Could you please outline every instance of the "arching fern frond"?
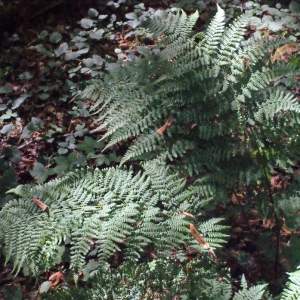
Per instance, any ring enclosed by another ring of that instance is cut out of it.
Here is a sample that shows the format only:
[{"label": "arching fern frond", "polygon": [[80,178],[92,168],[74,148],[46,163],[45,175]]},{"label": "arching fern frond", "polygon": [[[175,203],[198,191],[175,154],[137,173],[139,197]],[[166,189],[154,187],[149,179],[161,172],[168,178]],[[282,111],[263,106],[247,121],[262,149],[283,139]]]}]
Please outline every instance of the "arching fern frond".
[{"label": "arching fern frond", "polygon": [[[51,267],[55,260],[59,247],[69,240],[71,268],[76,272],[83,268],[86,263],[86,255],[97,246],[98,252],[98,257],[103,264],[113,254],[125,247],[128,257],[137,259],[147,244],[156,245],[154,250],[158,253],[178,246],[189,239],[188,228],[190,221],[185,220],[186,216],[181,213],[183,209],[193,210],[194,202],[199,201],[194,190],[185,190],[185,181],[170,173],[168,168],[160,161],[145,164],[145,174],[134,174],[132,170],[116,168],[80,170],[45,184],[36,186],[24,185],[10,191],[21,197],[8,203],[0,213],[0,224],[2,229],[0,237],[3,244],[7,260],[12,259],[17,273],[21,267],[27,266],[29,273],[35,275]],[[46,207],[39,208],[36,201],[41,201]],[[213,231],[218,231],[222,227],[215,227]],[[220,244],[220,240],[216,238],[215,242]]]}]

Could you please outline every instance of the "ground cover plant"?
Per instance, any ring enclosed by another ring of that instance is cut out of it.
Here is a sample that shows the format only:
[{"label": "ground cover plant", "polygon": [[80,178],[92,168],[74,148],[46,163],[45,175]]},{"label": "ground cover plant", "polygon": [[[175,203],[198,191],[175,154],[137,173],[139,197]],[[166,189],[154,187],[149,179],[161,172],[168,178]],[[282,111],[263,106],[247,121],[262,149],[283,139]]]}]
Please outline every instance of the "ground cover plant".
[{"label": "ground cover plant", "polygon": [[[62,128],[55,126],[42,136],[49,143],[58,141],[54,167],[51,159],[28,163],[31,167],[30,173],[41,185],[26,184],[17,186],[16,181],[10,181],[13,163],[27,161],[18,155],[18,147],[7,147],[2,158],[9,190],[2,199],[3,208],[0,213],[2,253],[13,272],[37,278],[49,270],[53,273],[38,288],[43,298],[68,299],[76,298],[99,299],[296,299],[299,285],[298,271],[291,273],[299,264],[297,235],[299,190],[298,165],[299,141],[298,132],[299,108],[295,84],[300,75],[298,57],[289,58],[288,53],[298,53],[297,33],[288,37],[255,35],[245,38],[257,10],[249,10],[225,26],[225,11],[217,5],[217,14],[202,33],[197,31],[198,12],[187,15],[183,10],[154,10],[137,4],[134,12],[126,15],[128,22],[135,31],[134,50],[122,51],[122,45],[130,42],[120,34],[114,36],[112,28],[116,23],[116,15],[109,17],[92,8],[79,24],[83,29],[69,33],[70,40],[63,41],[63,35],[57,31],[39,33],[39,40],[47,39],[51,43],[36,43],[34,49],[49,59],[45,72],[49,84],[38,89],[43,101],[55,95],[64,104],[67,99],[57,85],[51,86],[51,70],[67,71],[69,78],[65,77],[65,89],[72,98],[70,116],[78,121],[69,124],[70,134],[63,135]],[[233,249],[223,251],[227,240],[244,233],[243,221],[229,231],[230,220],[246,214],[250,215],[248,225],[256,237],[255,251],[241,254],[241,243],[250,243],[245,239]],[[118,60],[98,55],[97,41],[111,36],[120,46],[112,52]],[[43,119],[33,117],[21,133],[22,138],[30,138],[45,125]],[[18,99],[3,106],[7,115],[2,120],[9,120],[15,110],[32,95],[22,93]],[[258,264],[256,255],[262,256],[267,267],[272,270],[268,275],[251,272],[250,262]],[[0,133],[10,136],[19,124],[6,123]],[[238,271],[227,268],[236,265],[228,262],[234,259],[243,268]],[[8,96],[13,89],[8,84],[0,91]],[[111,2],[107,6],[116,9],[125,1]],[[14,295],[20,291],[6,288],[5,295]],[[284,271],[289,271],[290,280],[285,287]],[[25,72],[20,75],[22,80],[29,80],[31,75]],[[100,28],[107,17],[107,29]],[[45,183],[54,176],[59,178]],[[91,169],[81,168],[90,165]]]}]

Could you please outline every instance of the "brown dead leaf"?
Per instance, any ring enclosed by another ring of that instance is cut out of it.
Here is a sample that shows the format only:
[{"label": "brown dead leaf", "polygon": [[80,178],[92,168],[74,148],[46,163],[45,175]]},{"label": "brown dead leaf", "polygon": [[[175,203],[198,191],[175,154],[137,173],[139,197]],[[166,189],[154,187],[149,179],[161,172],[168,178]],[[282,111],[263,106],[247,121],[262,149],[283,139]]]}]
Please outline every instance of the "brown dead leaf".
[{"label": "brown dead leaf", "polygon": [[51,283],[51,288],[52,288],[58,284],[63,278],[63,274],[60,269],[59,271],[53,274],[49,277],[49,281],[53,281],[52,285]]},{"label": "brown dead leaf", "polygon": [[31,159],[27,159],[29,158],[22,157],[21,161],[22,159],[22,162],[30,164],[33,164],[35,162]]},{"label": "brown dead leaf", "polygon": [[165,131],[167,128],[168,127],[172,124],[172,117],[173,119],[172,113],[164,125],[156,131],[158,134],[162,135]]},{"label": "brown dead leaf", "polygon": [[181,210],[180,215],[185,215],[189,217],[193,218],[195,217],[191,214],[187,212],[182,211]]},{"label": "brown dead leaf", "polygon": [[250,219],[249,221],[248,219],[248,223],[250,226],[254,226],[261,225],[262,221],[262,219]]},{"label": "brown dead leaf", "polygon": [[210,247],[209,245],[202,236],[193,224],[190,224],[190,231],[194,238],[196,239],[200,246],[206,249],[214,256],[216,256],[214,252]]},{"label": "brown dead leaf", "polygon": [[284,220],[284,223],[282,227],[282,229],[287,236],[291,236],[292,234],[292,232],[286,228],[286,223]]},{"label": "brown dead leaf", "polygon": [[231,196],[231,202],[234,204],[238,204],[238,201],[236,196],[234,192]]},{"label": "brown dead leaf", "polygon": [[231,202],[234,204],[239,204],[244,205],[244,200],[245,196],[241,193],[237,193],[235,192],[231,195],[230,199],[231,197]]},{"label": "brown dead leaf", "polygon": [[275,227],[275,221],[273,220],[268,219],[264,219],[263,221],[263,225],[265,228],[269,228],[271,229]]},{"label": "brown dead leaf", "polygon": [[271,58],[271,62],[274,63],[276,59],[277,61],[282,60],[286,62],[288,62],[288,57],[289,57],[291,53],[298,52],[300,49],[300,47],[296,44],[285,44],[285,45],[278,48],[277,49],[274,54]]},{"label": "brown dead leaf", "polygon": [[42,202],[42,201],[35,197],[32,198],[34,199],[32,199],[35,204],[44,211],[46,211],[48,207],[47,205]]}]

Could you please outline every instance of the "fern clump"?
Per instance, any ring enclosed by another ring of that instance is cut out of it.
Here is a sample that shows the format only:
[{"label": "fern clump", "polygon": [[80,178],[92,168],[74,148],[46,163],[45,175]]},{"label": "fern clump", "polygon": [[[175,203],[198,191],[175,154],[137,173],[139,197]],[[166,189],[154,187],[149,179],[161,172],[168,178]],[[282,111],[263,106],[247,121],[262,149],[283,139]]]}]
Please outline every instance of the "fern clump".
[{"label": "fern clump", "polygon": [[218,11],[205,33],[196,33],[191,30],[198,18],[198,12],[188,16],[183,11],[169,12],[156,17],[147,25],[147,29],[159,40],[158,44],[150,49],[140,46],[138,50],[144,58],[126,63],[112,71],[102,80],[97,80],[82,93],[82,97],[92,99],[94,104],[91,110],[95,117],[95,122],[101,121],[100,128],[107,128],[107,132],[102,139],[110,138],[107,148],[129,138],[136,137],[120,163],[124,163],[145,153],[150,153],[173,160],[181,171],[190,175],[197,173],[203,176],[201,183],[207,183],[228,188],[242,187],[244,183],[255,183],[264,176],[255,152],[266,151],[269,156],[269,171],[276,165],[288,171],[299,152],[291,136],[295,135],[295,130],[291,127],[292,123],[298,123],[300,107],[295,96],[281,86],[274,84],[286,76],[292,76],[300,73],[299,69],[290,64],[278,62],[270,64],[269,50],[287,42],[282,37],[244,40],[247,25],[252,15],[251,11],[243,14],[226,27],[224,11],[218,6]]},{"label": "fern clump", "polygon": [[[4,250],[7,260],[12,259],[17,273],[24,265],[29,274],[36,274],[49,268],[57,261],[59,247],[67,243],[70,247],[70,255],[71,269],[77,272],[85,266],[87,254],[96,247],[99,260],[104,263],[117,251],[124,251],[125,258],[137,261],[147,245],[154,246],[153,251],[158,255],[163,252],[187,242],[192,243],[192,236],[188,234],[188,227],[194,220],[182,212],[194,213],[194,203],[199,201],[195,192],[190,189],[184,189],[185,181],[170,174],[166,166],[157,164],[145,164],[143,173],[134,174],[132,170],[116,168],[80,170],[61,179],[57,179],[43,185],[34,186],[26,185],[20,186],[10,191],[21,197],[8,203],[0,213],[0,222],[2,230],[0,234],[1,241],[5,245]],[[210,219],[209,223],[197,224],[213,247],[218,246],[224,235],[219,232],[225,226],[215,225],[216,221]],[[39,208],[36,204],[37,199],[44,205]]]}]

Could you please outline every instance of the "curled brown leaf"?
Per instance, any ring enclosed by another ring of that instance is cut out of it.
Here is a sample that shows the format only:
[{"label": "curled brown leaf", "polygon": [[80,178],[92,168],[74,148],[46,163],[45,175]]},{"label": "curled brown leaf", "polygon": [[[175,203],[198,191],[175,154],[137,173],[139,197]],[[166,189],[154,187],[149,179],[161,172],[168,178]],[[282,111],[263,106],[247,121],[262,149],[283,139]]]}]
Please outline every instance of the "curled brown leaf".
[{"label": "curled brown leaf", "polygon": [[200,246],[206,249],[214,256],[216,256],[214,252],[210,247],[209,245],[202,236],[193,224],[190,224],[190,231],[194,238],[196,239]]},{"label": "curled brown leaf", "polygon": [[181,210],[180,215],[184,215],[189,217],[194,218],[194,215],[191,214],[187,212],[182,211]]},{"label": "curled brown leaf", "polygon": [[168,126],[169,127],[172,123],[173,116],[171,114],[170,116],[164,125],[155,132],[161,135],[164,133]]},{"label": "curled brown leaf", "polygon": [[46,211],[48,207],[47,206],[47,205],[42,202],[42,201],[35,197],[32,198],[34,199],[32,199],[35,204],[44,211]]},{"label": "curled brown leaf", "polygon": [[60,269],[59,271],[53,274],[49,277],[49,281],[50,281],[54,282],[51,284],[51,288],[52,288],[58,284],[63,278],[63,274]]}]

